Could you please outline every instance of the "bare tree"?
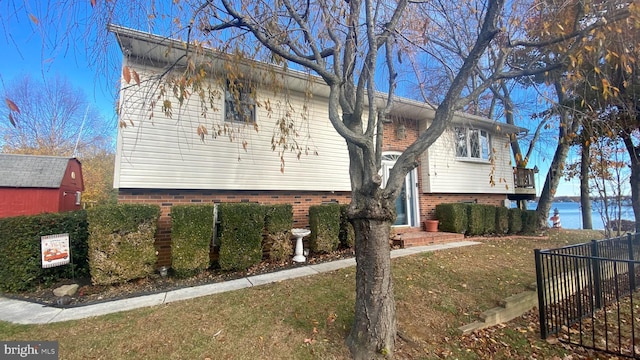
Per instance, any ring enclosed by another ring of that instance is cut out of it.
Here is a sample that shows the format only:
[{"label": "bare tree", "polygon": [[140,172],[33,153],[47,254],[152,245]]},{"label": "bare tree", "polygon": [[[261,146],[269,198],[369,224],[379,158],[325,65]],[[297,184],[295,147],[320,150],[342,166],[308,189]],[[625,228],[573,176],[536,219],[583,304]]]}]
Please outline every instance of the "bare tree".
[{"label": "bare tree", "polygon": [[83,201],[106,201],[112,191],[112,177],[114,158],[114,151],[112,134],[116,127],[104,119],[95,108],[90,105],[82,91],[74,88],[67,79],[60,77],[38,82],[28,75],[5,84],[3,96],[10,106],[0,108],[0,139],[1,151],[5,153],[75,157],[82,161],[85,172],[85,193]]},{"label": "bare tree", "polygon": [[[189,61],[191,55],[206,45],[247,57],[260,57],[274,64],[302,69],[320,77],[329,88],[328,111],[330,121],[339,135],[345,139],[349,153],[352,200],[348,213],[356,234],[356,297],[354,323],[347,340],[353,357],[359,359],[393,357],[397,329],[388,239],[391,225],[395,219],[395,203],[408,172],[417,167],[419,156],[436,141],[452,120],[455,111],[463,110],[501,79],[544,73],[559,66],[553,61],[541,66],[513,67],[509,59],[517,48],[540,49],[545,46],[565,44],[601,25],[607,19],[574,27],[556,37],[516,40],[518,33],[500,32],[499,20],[516,24],[505,17],[504,0],[468,1],[461,6],[451,3],[432,1],[411,3],[407,0],[387,1],[364,0],[332,1],[285,0],[271,1],[239,0],[206,1],[181,2],[164,15],[154,6],[143,17],[131,16],[142,8],[141,2],[108,2],[97,4],[93,15],[98,23],[121,20],[127,25],[145,29],[152,28],[165,36],[177,36],[180,30],[185,42],[184,55],[187,65],[181,76],[174,76],[168,71],[155,81],[173,90],[174,99],[151,104],[169,115],[175,103],[182,104],[190,94],[203,94],[203,78],[196,64]],[[416,59],[432,51],[423,43],[453,46],[460,56],[451,63],[443,62],[445,72],[440,77],[440,92],[433,122],[399,157],[391,170],[385,187],[381,188],[382,125],[392,106],[400,75],[416,68],[420,79],[438,75],[413,60],[404,66],[403,56]],[[437,40],[450,30],[456,31],[460,13],[476,25],[458,33],[463,41],[453,44]],[[477,76],[477,68],[484,65],[486,51],[493,41],[501,49],[491,61],[493,71],[486,71],[483,78]],[[161,26],[156,29],[154,19],[170,19],[176,28]],[[136,75],[125,69],[124,80],[137,82]],[[523,6],[536,5],[523,2]]]},{"label": "bare tree", "polygon": [[18,108],[19,112],[12,111],[7,107],[0,108],[0,131],[3,152],[11,153],[42,154],[64,156],[72,156],[75,150],[81,153],[85,147],[92,144],[107,144],[114,127],[109,126],[101,115],[88,102],[82,90],[74,89],[67,79],[60,77],[56,77],[50,80],[38,81],[29,76],[25,76],[5,85],[3,93],[5,99],[9,99]]}]

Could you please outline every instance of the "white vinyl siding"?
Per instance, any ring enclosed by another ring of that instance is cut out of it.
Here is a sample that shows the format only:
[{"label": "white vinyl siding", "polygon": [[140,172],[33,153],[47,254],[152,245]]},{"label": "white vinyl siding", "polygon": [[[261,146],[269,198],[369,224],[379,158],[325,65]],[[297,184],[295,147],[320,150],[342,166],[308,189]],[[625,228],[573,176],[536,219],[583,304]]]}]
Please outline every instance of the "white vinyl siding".
[{"label": "white vinyl siding", "polygon": [[[495,133],[488,133],[491,146],[489,150],[493,149],[492,161],[459,156],[457,132],[452,128],[445,131],[442,135],[421,157],[422,193],[477,193],[508,194],[514,192],[513,171],[510,162],[510,150],[508,146],[508,136]],[[493,177],[494,185],[490,184]]]},{"label": "white vinyl siding", "polygon": [[[296,152],[287,151],[284,155],[285,165],[283,174],[281,170],[281,160],[277,151],[272,151],[272,142],[277,118],[282,116],[287,109],[284,99],[273,95],[273,91],[258,91],[258,101],[264,100],[267,95],[274,110],[270,115],[264,107],[256,106],[256,121],[259,131],[255,131],[253,124],[226,124],[236,131],[240,131],[238,138],[232,141],[224,133],[213,139],[213,124],[223,124],[222,117],[224,113],[224,95],[220,96],[216,111],[208,110],[206,119],[202,117],[199,99],[195,95],[180,108],[173,98],[173,118],[168,118],[161,112],[159,104],[151,120],[147,110],[141,110],[144,97],[152,98],[149,92],[140,87],[134,86],[124,90],[121,97],[125,102],[122,107],[126,112],[121,114],[120,121],[128,126],[119,130],[114,187],[119,188],[252,190],[294,190],[349,191],[348,157],[345,140],[338,135],[329,121],[326,100],[315,96],[307,105],[308,122],[297,122],[301,136],[297,139],[300,145],[310,147],[310,155],[303,155],[298,161]],[[289,94],[290,102],[302,112],[304,98],[298,94]],[[209,131],[202,142],[197,130],[201,124]],[[243,139],[247,141],[246,152],[243,146]],[[317,150],[318,156],[312,153]]]}]

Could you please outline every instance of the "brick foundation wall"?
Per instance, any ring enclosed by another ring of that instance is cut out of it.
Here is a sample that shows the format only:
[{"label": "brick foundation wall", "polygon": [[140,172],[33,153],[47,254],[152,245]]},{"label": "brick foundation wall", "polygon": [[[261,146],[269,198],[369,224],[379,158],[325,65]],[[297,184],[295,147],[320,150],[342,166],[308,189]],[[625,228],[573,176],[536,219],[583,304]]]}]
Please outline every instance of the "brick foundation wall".
[{"label": "brick foundation wall", "polygon": [[265,204],[289,204],[293,205],[294,226],[304,228],[309,226],[308,213],[309,206],[321,204],[327,202],[337,202],[341,204],[349,204],[351,197],[350,192],[325,192],[319,191],[315,192],[301,191],[234,191],[192,190],[165,190],[143,189],[120,189],[118,197],[118,203],[139,203],[156,204],[161,207],[161,214],[158,224],[158,230],[156,234],[156,247],[158,251],[158,266],[171,266],[171,219],[169,215],[171,206],[181,204],[251,202]]},{"label": "brick foundation wall", "polygon": [[[303,228],[309,226],[308,213],[309,206],[321,204],[325,202],[337,202],[341,204],[349,204],[351,197],[349,192],[319,192],[273,191],[217,191],[195,190],[148,190],[120,190],[118,201],[122,203],[139,203],[156,204],[161,207],[161,214],[156,235],[156,247],[158,251],[158,266],[171,266],[171,219],[169,215],[171,206],[181,204],[248,202],[267,204],[289,204],[293,205],[294,221],[294,226]],[[504,194],[420,194],[420,207],[421,221],[428,219],[435,219],[435,206],[442,203],[469,202],[502,206],[505,198]],[[418,231],[421,228],[402,228],[397,232]]]}]

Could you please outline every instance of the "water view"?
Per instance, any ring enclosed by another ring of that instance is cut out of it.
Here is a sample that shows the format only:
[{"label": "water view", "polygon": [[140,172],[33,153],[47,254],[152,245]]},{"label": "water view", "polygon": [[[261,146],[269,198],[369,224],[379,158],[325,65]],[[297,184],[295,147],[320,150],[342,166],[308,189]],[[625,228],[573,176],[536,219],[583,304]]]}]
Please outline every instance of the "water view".
[{"label": "water view", "polygon": [[[582,229],[582,210],[579,202],[553,202],[549,216],[553,214],[553,210],[557,208],[560,214],[562,227],[569,229]],[[602,203],[594,201],[592,204],[592,217],[593,229],[604,229],[604,223],[600,211],[602,211]],[[629,205],[622,206],[622,219],[630,220],[634,220],[633,208]],[[533,210],[537,208],[537,202],[529,202],[528,209]],[[547,220],[550,227],[551,225],[551,220]]]}]

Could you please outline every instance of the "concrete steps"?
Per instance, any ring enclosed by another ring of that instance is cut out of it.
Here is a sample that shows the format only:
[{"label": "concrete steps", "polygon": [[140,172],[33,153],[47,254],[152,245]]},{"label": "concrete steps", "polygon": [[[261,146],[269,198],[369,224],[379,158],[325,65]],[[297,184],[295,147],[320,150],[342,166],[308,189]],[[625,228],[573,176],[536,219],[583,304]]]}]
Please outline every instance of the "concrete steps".
[{"label": "concrete steps", "polygon": [[508,297],[499,303],[500,306],[487,310],[480,315],[481,320],[459,327],[459,330],[464,334],[470,333],[476,330],[482,329],[507,322],[527,312],[538,305],[537,291],[533,290],[534,291],[528,291]]}]

